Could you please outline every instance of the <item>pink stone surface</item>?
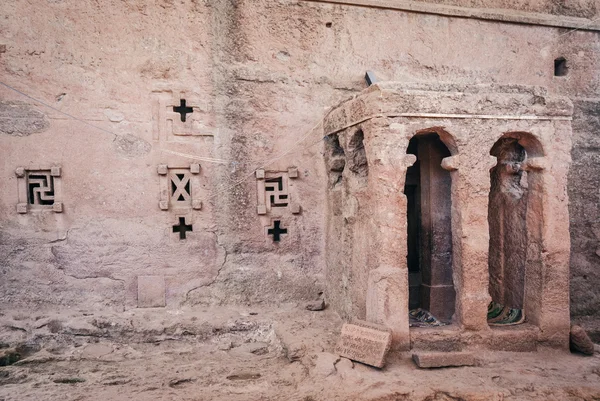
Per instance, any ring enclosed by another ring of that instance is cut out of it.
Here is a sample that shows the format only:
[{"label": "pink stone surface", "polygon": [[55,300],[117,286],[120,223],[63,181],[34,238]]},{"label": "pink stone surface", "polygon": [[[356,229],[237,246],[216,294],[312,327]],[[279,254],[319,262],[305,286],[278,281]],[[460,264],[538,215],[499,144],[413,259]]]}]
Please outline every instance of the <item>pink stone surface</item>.
[{"label": "pink stone surface", "polygon": [[[8,307],[75,307],[118,310],[134,308],[136,276],[164,274],[174,278],[167,283],[167,304],[170,308],[253,303],[305,302],[324,290],[342,316],[365,317],[369,270],[383,266],[400,267],[405,257],[403,214],[377,210],[378,203],[402,206],[403,170],[415,161],[403,154],[410,137],[420,130],[436,127],[454,137],[453,159],[445,164],[453,178],[455,236],[453,242],[465,263],[454,267],[454,283],[470,295],[456,299],[456,317],[466,329],[484,330],[487,279],[481,271],[488,255],[487,204],[491,145],[505,132],[529,132],[533,121],[480,122],[432,117],[428,120],[397,116],[384,124],[374,119],[362,121],[365,136],[394,135],[396,147],[382,141],[361,152],[355,144],[344,144],[356,151],[343,173],[342,159],[337,154],[326,168],[322,162],[324,136],[332,126],[351,142],[351,133],[342,132],[365,118],[381,113],[380,105],[408,113],[493,114],[568,117],[572,111],[562,95],[574,100],[573,137],[568,121],[540,122],[533,135],[540,140],[549,159],[541,172],[548,195],[536,212],[547,224],[535,242],[546,254],[535,263],[553,267],[543,283],[535,270],[525,279],[536,287],[524,295],[546,341],[564,343],[565,323],[556,328],[546,322],[565,321],[568,310],[568,225],[571,221],[571,308],[580,316],[600,311],[598,249],[598,135],[599,59],[595,33],[581,29],[564,37],[553,27],[311,2],[241,1],[147,3],[140,0],[110,3],[71,0],[40,2],[17,0],[0,3],[0,14],[5,17],[0,48],[1,81],[55,108],[50,109],[0,85],[0,147],[2,154],[0,189],[1,258],[6,274],[0,285],[1,302]],[[163,199],[158,165],[188,166],[201,163],[196,189],[203,208],[191,207],[194,234],[182,244],[171,238],[176,213]],[[291,231],[277,247],[263,232],[273,217],[266,207],[258,208],[255,170],[289,172],[290,167],[298,168],[291,200],[303,207],[299,215],[292,204],[280,212]],[[61,166],[63,213],[17,210],[19,186],[14,169]],[[544,0],[531,2],[446,0],[432,7],[453,5],[500,10],[520,19],[522,12],[537,12],[564,22],[567,16],[593,19],[597,9],[587,0],[560,3]],[[386,81],[421,83],[395,96],[379,90]],[[565,56],[570,70],[566,77],[554,77],[553,61]],[[373,70],[380,83],[363,94],[365,70]],[[184,123],[173,109],[184,98],[192,111]],[[329,114],[324,126],[319,125],[328,109],[357,94],[357,99]],[[326,221],[337,218],[353,227],[348,231],[335,229]],[[524,84],[547,88],[547,92],[522,92]],[[353,172],[351,194],[344,188],[349,170]],[[447,81],[444,92],[430,85]],[[432,99],[428,91],[447,93]],[[494,90],[478,88],[493,82]],[[572,214],[566,214],[567,194]],[[335,194],[326,195],[336,182]],[[72,120],[61,111],[85,121]]]},{"label": "pink stone surface", "polygon": [[139,276],[137,279],[137,306],[140,308],[148,308],[163,307],[166,305],[165,296],[165,278],[162,276]]}]

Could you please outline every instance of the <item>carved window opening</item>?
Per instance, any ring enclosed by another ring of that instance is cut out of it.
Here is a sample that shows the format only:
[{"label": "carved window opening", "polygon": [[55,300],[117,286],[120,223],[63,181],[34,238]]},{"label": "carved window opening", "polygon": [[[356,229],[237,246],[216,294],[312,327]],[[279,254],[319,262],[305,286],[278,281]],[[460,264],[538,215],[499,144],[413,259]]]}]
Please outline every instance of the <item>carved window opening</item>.
[{"label": "carved window opening", "polygon": [[554,60],[554,76],[566,76],[568,71],[567,61],[564,57],[560,57]]},{"label": "carved window opening", "polygon": [[201,189],[202,189],[201,180],[201,166],[196,163],[192,163],[188,167],[176,166],[172,166],[164,164],[158,166],[157,171],[160,177],[160,197],[159,206],[161,210],[168,210],[172,207],[179,210],[184,209],[202,210]]},{"label": "carved window opening", "polygon": [[180,104],[179,106],[175,106],[173,107],[173,111],[180,114],[181,123],[182,122],[186,122],[186,115],[189,114],[193,113],[193,108],[186,105],[186,99],[182,99],[180,100]]},{"label": "carved window opening", "polygon": [[171,198],[172,202],[184,202],[191,203],[190,174],[186,172],[171,172],[170,176],[171,186]]},{"label": "carved window opening", "polygon": [[186,224],[186,220],[185,217],[179,217],[178,219],[179,221],[177,225],[173,225],[173,233],[179,233],[179,237],[181,241],[182,240],[186,239],[186,232],[193,232],[193,225],[191,224]]},{"label": "carved window opening", "polygon": [[407,241],[408,249],[407,262],[409,270],[409,309],[424,308],[441,321],[450,322],[455,309],[455,292],[452,274],[452,261],[451,182],[450,172],[441,167],[442,160],[452,154],[436,133],[418,134],[410,140],[407,153],[417,155],[416,163],[407,169],[404,193],[407,198],[407,216],[408,230]]},{"label": "carved window opening", "polygon": [[21,214],[25,214],[30,211],[45,211],[49,210],[59,213],[63,212],[61,176],[61,167],[57,166],[49,168],[41,168],[37,166],[32,168],[19,167],[14,171],[17,177],[18,191],[17,213]]},{"label": "carved window opening", "polygon": [[28,204],[36,206],[52,206],[54,203],[54,178],[49,171],[29,171],[27,179],[28,195]]},{"label": "carved window opening", "polygon": [[268,229],[267,231],[268,235],[272,235],[273,237],[273,241],[276,242],[280,242],[281,240],[281,235],[283,234],[287,234],[288,230],[285,228],[281,227],[281,222],[280,220],[277,220],[273,221],[273,227]]},{"label": "carved window opening", "polygon": [[265,179],[265,190],[267,193],[271,207],[287,207],[289,197],[287,192],[287,188],[284,188],[284,177],[280,176],[275,178]]},{"label": "carved window opening", "polygon": [[208,101],[205,93],[198,93],[182,90],[165,90],[152,92],[152,125],[153,139],[157,141],[178,142],[186,142],[190,141],[207,144],[212,143],[215,135],[218,133],[211,102]]},{"label": "carved window opening", "polygon": [[255,170],[257,189],[257,213],[260,215],[272,214],[276,216],[284,215],[288,211],[294,214],[301,214],[301,207],[298,201],[298,197],[295,186],[293,181],[298,179],[299,172],[297,167],[290,167],[285,171],[266,171],[262,169]]}]

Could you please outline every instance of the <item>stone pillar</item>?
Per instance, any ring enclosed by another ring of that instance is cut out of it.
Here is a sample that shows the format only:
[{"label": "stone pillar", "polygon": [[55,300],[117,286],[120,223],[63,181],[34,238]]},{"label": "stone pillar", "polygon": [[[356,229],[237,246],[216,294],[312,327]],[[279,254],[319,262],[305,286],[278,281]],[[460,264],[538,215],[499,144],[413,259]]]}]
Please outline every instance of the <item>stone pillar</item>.
[{"label": "stone pillar", "polygon": [[528,320],[540,328],[540,340],[551,346],[568,348],[570,322],[569,307],[569,266],[570,244],[567,187],[567,175],[570,156],[566,153],[552,159],[552,163],[545,157],[536,157],[528,160],[524,167],[528,174],[530,193],[527,221],[529,246],[528,261],[526,277],[525,312]]},{"label": "stone pillar", "polygon": [[442,163],[442,167],[450,171],[453,176],[452,183],[453,273],[456,294],[456,317],[459,323],[467,330],[485,330],[489,329],[487,322],[487,306],[491,300],[488,291],[489,280],[488,265],[489,231],[487,216],[488,212],[488,201],[490,186],[489,169],[496,165],[496,158],[492,156],[472,157],[466,154],[462,154],[445,158]]},{"label": "stone pillar", "polygon": [[371,218],[371,232],[374,246],[367,250],[374,264],[369,271],[367,298],[367,320],[385,325],[392,329],[395,349],[408,349],[410,345],[408,318],[408,268],[406,259],[407,255],[407,201],[403,191],[407,168],[416,162],[416,156],[405,153],[409,141],[398,130],[390,129],[387,119],[376,119],[363,126],[365,148],[369,166],[369,179],[368,188],[373,212]]},{"label": "stone pillar", "polygon": [[451,215],[451,175],[441,167],[442,159],[449,153],[441,141],[423,138],[418,144],[418,159],[420,164],[421,218],[421,263],[422,281],[420,294],[422,307],[428,310],[435,316],[442,320],[447,321],[451,319],[455,308],[455,293],[452,275],[452,238]]}]

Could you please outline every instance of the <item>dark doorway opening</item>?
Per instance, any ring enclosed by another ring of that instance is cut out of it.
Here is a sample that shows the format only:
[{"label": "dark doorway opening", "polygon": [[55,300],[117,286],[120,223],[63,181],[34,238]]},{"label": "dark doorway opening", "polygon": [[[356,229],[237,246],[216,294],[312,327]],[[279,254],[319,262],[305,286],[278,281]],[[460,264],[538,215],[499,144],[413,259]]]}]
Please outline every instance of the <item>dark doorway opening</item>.
[{"label": "dark doorway opening", "polygon": [[416,135],[410,140],[407,153],[416,155],[417,159],[414,165],[408,168],[404,192],[407,197],[408,250],[407,261],[409,272],[409,309],[423,308],[442,321],[451,321],[455,308],[455,292],[452,275],[452,237],[451,214],[451,174],[441,167],[442,159],[451,155],[449,150],[436,133]]}]

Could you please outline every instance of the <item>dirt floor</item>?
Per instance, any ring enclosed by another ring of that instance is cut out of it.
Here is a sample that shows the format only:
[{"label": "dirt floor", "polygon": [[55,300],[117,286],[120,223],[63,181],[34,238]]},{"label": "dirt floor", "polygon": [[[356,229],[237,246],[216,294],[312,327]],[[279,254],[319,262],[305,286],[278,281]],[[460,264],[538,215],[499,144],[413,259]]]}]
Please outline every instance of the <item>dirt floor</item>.
[{"label": "dirt floor", "polygon": [[381,370],[350,361],[332,354],[342,321],[331,311],[311,312],[298,305],[287,305],[271,308],[223,308],[198,311],[138,310],[117,314],[100,316],[82,311],[28,314],[11,311],[0,316],[0,341],[5,355],[15,348],[21,359],[9,366],[0,367],[0,401],[49,400],[296,400],[301,401],[346,400],[600,400],[600,353],[590,357],[549,350],[532,353],[514,353],[498,352],[481,354],[481,366],[424,370],[418,369],[407,354],[391,355],[385,368]]}]

